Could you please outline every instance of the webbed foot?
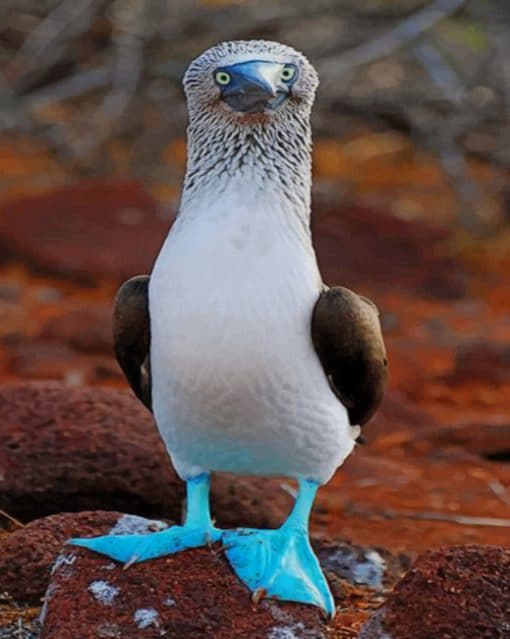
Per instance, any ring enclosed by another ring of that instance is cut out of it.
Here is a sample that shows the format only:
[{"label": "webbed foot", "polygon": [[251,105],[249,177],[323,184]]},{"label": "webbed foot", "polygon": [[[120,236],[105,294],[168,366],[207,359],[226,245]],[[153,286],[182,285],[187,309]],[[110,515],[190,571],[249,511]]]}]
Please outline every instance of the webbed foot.
[{"label": "webbed foot", "polygon": [[311,547],[306,528],[285,525],[278,530],[260,530],[243,528],[224,532],[222,539],[225,546],[226,555],[233,569],[242,582],[252,591],[254,600],[266,597],[273,597],[283,600],[311,604],[322,608],[330,617],[334,617],[335,607],[332,595],[318,560]]},{"label": "webbed foot", "polygon": [[211,519],[209,507],[209,477],[206,473],[187,480],[187,513],[184,525],[171,527],[165,530],[147,534],[109,535],[92,538],[77,538],[69,540],[68,543],[86,548],[130,565],[134,563],[179,552],[183,550],[208,545],[221,539],[222,531],[214,526]]},{"label": "webbed foot", "polygon": [[80,546],[105,555],[118,561],[130,564],[179,552],[186,549],[204,546],[219,540],[222,532],[213,526],[206,528],[198,528],[185,525],[183,526],[174,526],[166,530],[145,534],[117,535],[109,535],[92,538],[76,538],[69,540],[69,544]]}]

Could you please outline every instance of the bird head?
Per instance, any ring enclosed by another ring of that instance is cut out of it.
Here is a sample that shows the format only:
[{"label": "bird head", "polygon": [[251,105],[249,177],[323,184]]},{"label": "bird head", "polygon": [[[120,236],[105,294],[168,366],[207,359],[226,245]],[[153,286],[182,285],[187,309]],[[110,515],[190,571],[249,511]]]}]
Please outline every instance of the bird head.
[{"label": "bird head", "polygon": [[303,55],[290,47],[275,42],[255,40],[226,42],[210,48],[192,62],[186,72],[183,82],[191,118],[196,112],[212,111],[215,115],[239,121],[256,119],[269,120],[291,111],[295,114],[309,115],[318,84],[317,72]]}]

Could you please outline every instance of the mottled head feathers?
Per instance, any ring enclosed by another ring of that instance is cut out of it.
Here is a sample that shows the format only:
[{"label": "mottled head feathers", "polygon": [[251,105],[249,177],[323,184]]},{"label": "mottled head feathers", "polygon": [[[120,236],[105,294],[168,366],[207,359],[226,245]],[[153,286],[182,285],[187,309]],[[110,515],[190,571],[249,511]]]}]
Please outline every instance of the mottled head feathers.
[{"label": "mottled head feathers", "polygon": [[[318,84],[318,76],[314,68],[302,54],[292,48],[275,42],[256,40],[226,42],[210,48],[192,62],[184,75],[183,83],[187,100],[189,117],[188,136],[188,163],[181,205],[185,206],[189,201],[209,187],[220,192],[232,176],[245,175],[262,189],[269,183],[282,191],[287,199],[306,216],[309,208],[311,183],[311,136],[310,115]],[[243,68],[257,62],[272,63],[269,67],[292,65],[297,73],[284,100],[278,103],[278,107],[260,112],[240,112],[226,102],[218,82],[218,71],[238,64]]]},{"label": "mottled head feathers", "polygon": [[[191,120],[197,115],[204,114],[204,109],[216,111],[230,121],[244,121],[249,120],[268,121],[271,117],[279,119],[298,112],[308,117],[310,112],[318,85],[318,74],[303,54],[288,46],[275,42],[260,40],[252,41],[235,41],[225,42],[212,47],[195,59],[189,66],[184,76],[183,83],[188,103],[188,108]],[[246,114],[236,113],[221,100],[221,91],[214,80],[214,74],[217,69],[236,64],[250,61],[262,61],[293,65],[297,68],[298,76],[292,87],[291,96],[273,113],[254,116],[247,118]]]}]

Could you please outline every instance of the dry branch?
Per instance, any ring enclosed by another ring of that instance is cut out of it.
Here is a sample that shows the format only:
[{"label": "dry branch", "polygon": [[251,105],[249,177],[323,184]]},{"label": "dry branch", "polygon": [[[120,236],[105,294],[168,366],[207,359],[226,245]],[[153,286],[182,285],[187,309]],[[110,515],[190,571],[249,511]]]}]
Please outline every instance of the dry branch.
[{"label": "dry branch", "polygon": [[501,518],[445,513],[430,511],[416,511],[385,509],[380,510],[365,508],[356,506],[352,506],[348,509],[351,513],[366,516],[376,516],[391,519],[407,519],[448,522],[470,526],[505,527],[510,527],[510,519],[506,518]]}]

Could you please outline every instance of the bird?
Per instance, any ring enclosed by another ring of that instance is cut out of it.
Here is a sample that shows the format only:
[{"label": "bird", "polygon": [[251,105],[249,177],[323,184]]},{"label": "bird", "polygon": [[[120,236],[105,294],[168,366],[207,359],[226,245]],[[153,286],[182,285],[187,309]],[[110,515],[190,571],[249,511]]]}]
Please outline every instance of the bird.
[{"label": "bird", "polygon": [[[305,56],[287,45],[264,40],[236,41],[215,45],[191,62],[182,79],[188,108],[187,165],[178,213],[157,257],[150,275],[135,276],[120,287],[115,300],[113,327],[116,357],[138,399],[151,411],[175,469],[188,488],[184,524],[146,535],[104,536],[69,541],[129,564],[221,541],[235,574],[250,590],[254,600],[265,597],[316,605],[332,617],[336,611],[333,597],[309,540],[309,517],[318,488],[328,482],[356,445],[361,428],[372,416],[383,398],[388,364],[377,307],[370,300],[342,286],[327,287],[320,274],[311,234],[312,143],[310,118],[319,76]],[[279,529],[246,528],[220,530],[212,520],[209,499],[210,476],[213,472],[285,477],[298,481],[298,492],[292,511]]]}]

